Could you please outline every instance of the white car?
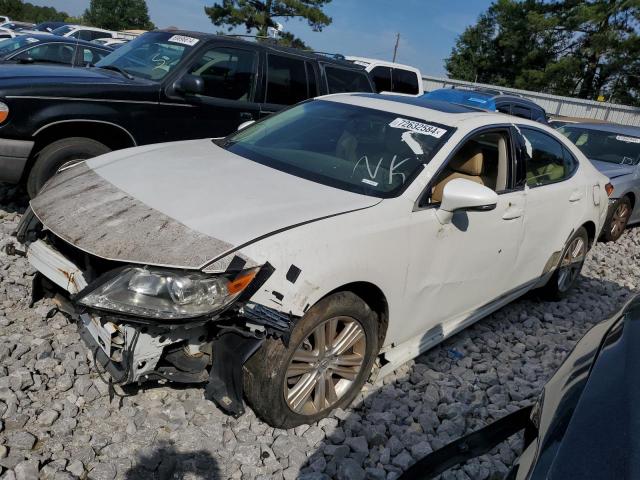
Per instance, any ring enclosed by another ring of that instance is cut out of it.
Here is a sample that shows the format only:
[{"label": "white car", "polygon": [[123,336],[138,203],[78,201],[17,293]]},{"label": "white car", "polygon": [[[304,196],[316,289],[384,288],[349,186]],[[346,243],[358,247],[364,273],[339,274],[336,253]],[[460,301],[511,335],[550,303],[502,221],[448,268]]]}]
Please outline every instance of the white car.
[{"label": "white car", "polygon": [[99,45],[111,47],[115,49],[128,43],[130,40],[119,38],[101,38],[92,41],[92,43],[95,43]]},{"label": "white car", "polygon": [[339,94],[308,101],[245,128],[230,137],[145,146],[115,152],[62,168],[33,200],[17,231],[31,264],[39,273],[34,282],[34,301],[45,295],[55,296],[62,310],[78,321],[84,339],[118,384],[154,379],[207,383],[206,396],[234,415],[243,412],[243,392],[257,414],[274,426],[285,427],[312,422],[351,402],[377,364],[381,376],[535,287],[542,287],[551,298],[564,295],[575,282],[589,248],[595,243],[607,213],[607,181],[568,139],[539,123],[498,113],[480,112],[444,102],[370,94]]},{"label": "white car", "polygon": [[392,93],[404,95],[420,96],[424,94],[424,90],[421,72],[417,68],[393,62],[389,62],[381,60],[354,56],[346,56],[346,60],[365,67],[366,70],[370,75],[378,93]]},{"label": "white car", "polygon": [[65,37],[69,37],[87,41],[91,41],[104,38],[114,38],[117,36],[117,32],[93,27],[78,25],[65,25],[48,32],[43,32],[28,30],[23,30],[16,33],[21,35],[44,34],[48,33],[52,35],[56,35]]}]

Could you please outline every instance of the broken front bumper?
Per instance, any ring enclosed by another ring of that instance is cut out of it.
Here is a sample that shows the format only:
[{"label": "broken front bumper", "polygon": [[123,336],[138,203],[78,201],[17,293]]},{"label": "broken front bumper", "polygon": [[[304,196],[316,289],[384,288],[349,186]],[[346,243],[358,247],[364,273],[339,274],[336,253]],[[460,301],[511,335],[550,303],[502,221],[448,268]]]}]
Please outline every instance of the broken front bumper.
[{"label": "broken front bumper", "polygon": [[214,401],[226,412],[236,416],[244,413],[243,390],[243,366],[269,336],[282,338],[286,342],[292,325],[289,317],[266,307],[242,300],[223,313],[179,322],[132,317],[117,313],[92,309],[79,305],[77,301],[84,291],[92,291],[94,281],[90,265],[79,268],[80,264],[91,264],[87,256],[84,262],[73,261],[42,236],[37,219],[28,209],[18,228],[17,239],[27,245],[26,256],[38,273],[34,276],[32,294],[34,302],[46,297],[52,297],[62,312],[77,322],[81,338],[93,354],[95,359],[109,374],[113,383],[121,385],[146,382],[150,380],[206,384],[206,397]]}]

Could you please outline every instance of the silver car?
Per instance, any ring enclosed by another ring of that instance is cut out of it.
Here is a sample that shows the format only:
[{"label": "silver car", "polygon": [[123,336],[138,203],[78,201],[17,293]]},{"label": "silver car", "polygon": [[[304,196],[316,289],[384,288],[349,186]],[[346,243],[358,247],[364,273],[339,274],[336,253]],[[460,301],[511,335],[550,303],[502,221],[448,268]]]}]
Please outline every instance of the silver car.
[{"label": "silver car", "polygon": [[610,196],[610,204],[608,216],[602,234],[603,239],[609,241],[615,241],[621,236],[627,225],[640,222],[640,208],[636,208],[637,200],[640,196],[640,127],[625,126],[616,124],[590,123],[574,123],[561,126],[558,130],[571,140],[592,162],[598,170],[609,177],[614,189]]}]

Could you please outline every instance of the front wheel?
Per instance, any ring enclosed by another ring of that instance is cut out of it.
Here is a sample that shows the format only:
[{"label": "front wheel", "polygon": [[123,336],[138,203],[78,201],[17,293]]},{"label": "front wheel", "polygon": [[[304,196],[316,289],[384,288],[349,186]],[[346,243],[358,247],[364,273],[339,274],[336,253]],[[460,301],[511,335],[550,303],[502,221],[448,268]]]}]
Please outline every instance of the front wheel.
[{"label": "front wheel", "polygon": [[610,214],[603,228],[602,237],[603,241],[616,241],[623,233],[630,218],[632,209],[630,199],[625,196],[616,201],[613,206]]},{"label": "front wheel", "polygon": [[565,246],[559,265],[548,282],[542,289],[545,296],[554,300],[559,300],[563,298],[575,284],[582,269],[589,246],[589,240],[587,231],[584,227],[580,227],[571,237]]},{"label": "front wheel", "polygon": [[304,423],[312,423],[326,416],[334,409],[347,407],[358,394],[371,372],[378,350],[378,317],[361,298],[350,292],[340,292],[326,297],[309,310],[294,328],[287,347],[282,340],[268,339],[263,346],[245,365],[245,391],[248,402],[259,417],[275,428],[291,428]]},{"label": "front wheel", "polygon": [[102,143],[89,138],[79,137],[72,137],[53,142],[45,147],[36,155],[34,164],[27,179],[27,192],[31,198],[35,197],[39,191],[50,178],[64,165],[92,158],[112,151]]}]

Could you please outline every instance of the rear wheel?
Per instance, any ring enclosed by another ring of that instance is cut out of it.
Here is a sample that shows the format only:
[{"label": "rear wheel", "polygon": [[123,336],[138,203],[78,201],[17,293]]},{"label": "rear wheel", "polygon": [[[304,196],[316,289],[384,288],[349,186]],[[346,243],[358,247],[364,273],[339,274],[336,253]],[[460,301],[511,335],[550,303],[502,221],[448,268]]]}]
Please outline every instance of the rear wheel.
[{"label": "rear wheel", "polygon": [[583,266],[589,246],[589,240],[587,231],[584,227],[580,227],[572,236],[567,243],[563,251],[559,265],[547,284],[541,289],[545,296],[551,299],[558,300],[564,297],[575,284],[578,278]]},{"label": "rear wheel", "polygon": [[72,137],[53,142],[45,147],[36,155],[34,164],[27,179],[27,190],[30,197],[33,198],[47,181],[64,165],[74,163],[101,155],[111,151],[108,147],[101,143],[92,139],[81,137]]},{"label": "rear wheel", "polygon": [[623,233],[626,227],[632,212],[631,202],[629,198],[625,196],[617,200],[612,208],[612,210],[603,228],[602,239],[606,241],[616,241]]},{"label": "rear wheel", "polygon": [[350,292],[339,292],[324,299],[310,309],[294,328],[288,346],[280,340],[267,340],[263,346],[245,365],[245,391],[248,402],[259,416],[273,427],[290,428],[305,423],[312,423],[326,416],[335,408],[344,408],[352,402],[369,376],[378,352],[378,317],[361,298]]}]

